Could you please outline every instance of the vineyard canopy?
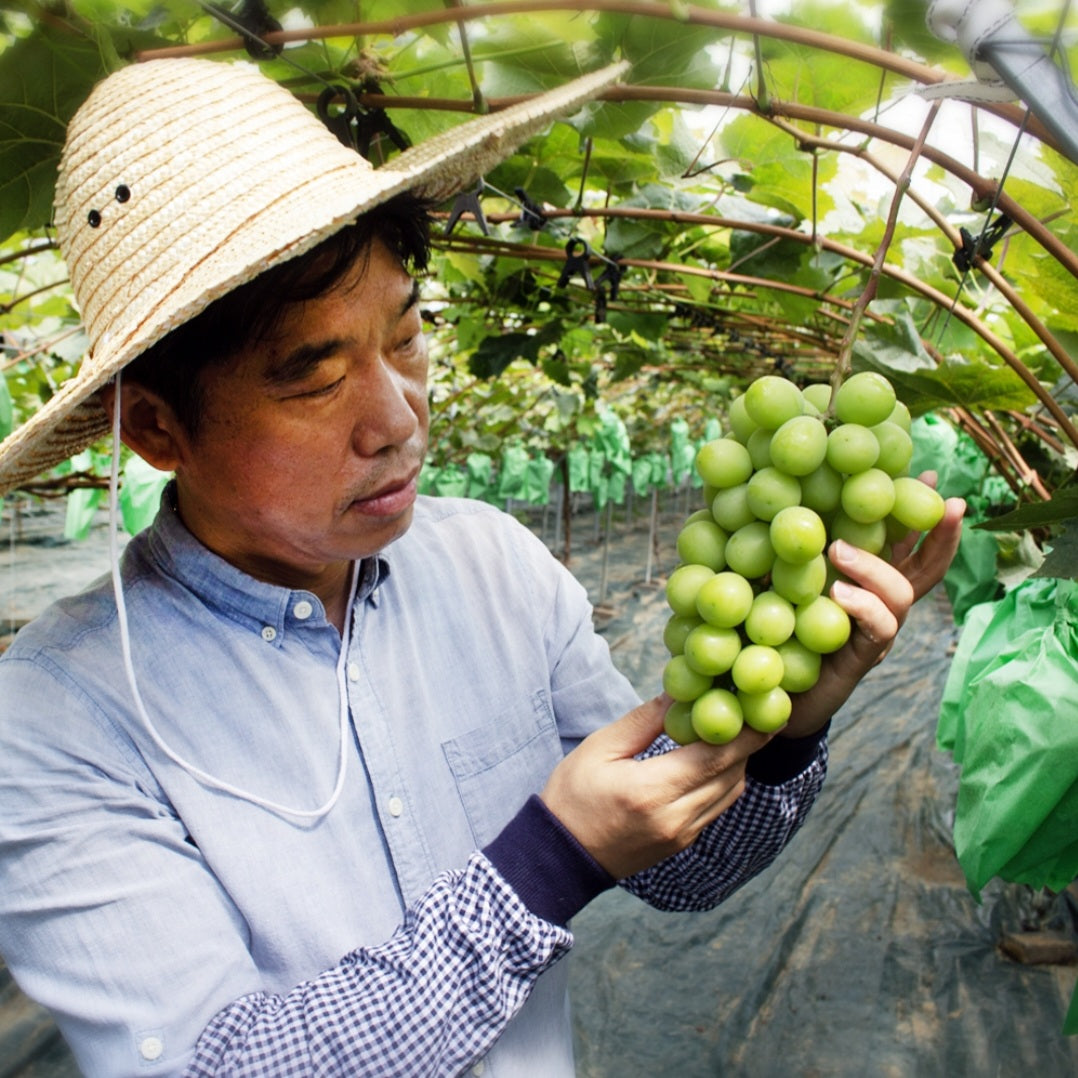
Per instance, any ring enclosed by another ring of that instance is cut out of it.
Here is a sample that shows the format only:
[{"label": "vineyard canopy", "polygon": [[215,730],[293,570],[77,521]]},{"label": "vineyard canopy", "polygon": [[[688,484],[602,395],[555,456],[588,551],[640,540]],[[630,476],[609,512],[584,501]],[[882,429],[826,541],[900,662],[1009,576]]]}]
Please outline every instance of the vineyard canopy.
[{"label": "vineyard canopy", "polygon": [[[425,302],[433,353],[434,464],[459,466],[517,449],[554,462],[602,432],[612,413],[625,426],[635,457],[669,448],[671,424],[684,421],[698,438],[729,397],[756,375],[778,371],[803,381],[831,379],[839,361],[886,372],[914,413],[943,413],[988,456],[1017,501],[1044,502],[1073,474],[1078,434],[1072,417],[1078,343],[1078,164],[1023,100],[976,81],[960,49],[933,36],[918,0],[853,5],[820,1],[787,5],[781,14],[756,14],[756,5],[606,0],[588,4],[516,0],[462,6],[434,0],[235,5],[235,11],[189,2],[74,0],[6,15],[0,66],[0,329],[3,333],[0,434],[39,407],[78,363],[86,347],[49,227],[53,184],[66,121],[97,79],[118,65],[174,54],[254,62],[315,108],[377,163],[434,132],[624,56],[634,65],[625,83],[530,143],[439,213]],[[1078,48],[1063,5],[1020,0],[1015,13],[1074,98],[1069,73]],[[28,488],[45,495],[100,483],[101,455],[92,453]]]}]

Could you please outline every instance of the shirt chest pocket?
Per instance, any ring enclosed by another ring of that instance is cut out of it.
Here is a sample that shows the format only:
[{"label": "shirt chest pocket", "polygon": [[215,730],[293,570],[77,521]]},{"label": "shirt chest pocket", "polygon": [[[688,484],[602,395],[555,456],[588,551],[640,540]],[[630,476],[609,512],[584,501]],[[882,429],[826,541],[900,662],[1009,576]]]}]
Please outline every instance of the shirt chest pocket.
[{"label": "shirt chest pocket", "polygon": [[538,793],[563,754],[547,692],[539,691],[510,712],[504,712],[478,727],[443,743],[443,753],[454,778],[476,844],[481,847],[496,837],[532,793]]}]

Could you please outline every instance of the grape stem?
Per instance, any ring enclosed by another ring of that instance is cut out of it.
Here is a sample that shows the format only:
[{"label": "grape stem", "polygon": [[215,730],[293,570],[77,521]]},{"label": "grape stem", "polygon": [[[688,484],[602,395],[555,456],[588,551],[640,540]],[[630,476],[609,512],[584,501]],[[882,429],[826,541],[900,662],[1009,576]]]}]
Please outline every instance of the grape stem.
[{"label": "grape stem", "polygon": [[913,146],[903,171],[897,180],[889,211],[884,234],[879,245],[866,285],[853,307],[848,325],[841,344],[831,381],[832,388],[831,403],[824,418],[832,418],[837,388],[850,372],[853,347],[856,341],[860,325],[869,305],[875,297],[888,250],[893,240],[901,202],[910,185],[914,167],[921,153],[938,111],[940,102],[936,100],[930,108],[919,135]]}]

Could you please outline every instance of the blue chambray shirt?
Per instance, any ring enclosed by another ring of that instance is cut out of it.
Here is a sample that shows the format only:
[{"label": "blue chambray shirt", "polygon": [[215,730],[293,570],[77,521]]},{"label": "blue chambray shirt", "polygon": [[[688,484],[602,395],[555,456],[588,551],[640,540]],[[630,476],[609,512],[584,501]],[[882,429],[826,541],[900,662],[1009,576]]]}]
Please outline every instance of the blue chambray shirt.
[{"label": "blue chambray shirt", "polygon": [[[637,704],[636,692],[612,666],[583,589],[532,534],[501,512],[474,501],[420,498],[410,531],[362,568],[345,671],[350,713],[346,786],[331,813],[314,822],[278,815],[201,783],[161,752],[135,713],[124,673],[111,583],[106,580],[55,606],[20,633],[0,665],[0,949],[24,991],[48,1005],[88,1075],[165,1074],[181,1070],[204,1026],[221,1007],[250,992],[286,993],[356,948],[385,941],[440,870],[462,867],[471,852],[492,840],[578,739]],[[138,688],[164,742],[185,760],[246,791],[296,808],[315,809],[328,798],[338,770],[338,634],[314,595],[257,582],[201,547],[171,510],[167,495],[153,528],[131,541],[123,555],[123,580]],[[542,975],[524,1008],[482,1063],[487,1077],[572,1075],[565,962]]]}]

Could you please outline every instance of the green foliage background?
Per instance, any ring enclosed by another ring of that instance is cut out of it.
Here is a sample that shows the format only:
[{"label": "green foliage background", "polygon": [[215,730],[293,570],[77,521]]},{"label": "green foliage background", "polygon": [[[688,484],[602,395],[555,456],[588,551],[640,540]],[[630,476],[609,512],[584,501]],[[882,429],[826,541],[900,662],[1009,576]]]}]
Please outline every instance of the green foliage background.
[{"label": "green foliage background", "polygon": [[[592,443],[610,414],[624,425],[634,457],[669,452],[675,420],[697,438],[749,379],[775,369],[804,381],[831,378],[855,307],[883,244],[877,291],[856,334],[852,365],[885,371],[915,414],[939,413],[972,436],[1007,481],[1011,505],[1041,502],[1070,481],[1076,458],[1071,377],[1078,339],[1077,225],[1078,167],[1034,134],[1023,137],[1008,168],[1023,108],[949,102],[936,120],[890,236],[884,227],[910,143],[929,107],[914,91],[941,77],[970,78],[964,58],[925,30],[923,5],[910,0],[855,6],[816,0],[751,34],[746,4],[475,4],[461,22],[440,1],[309,2],[270,8],[298,37],[261,68],[311,101],[326,83],[376,78],[394,124],[414,142],[462,120],[465,109],[496,107],[500,98],[540,90],[622,55],[633,61],[629,90],[559,123],[489,174],[482,200],[489,235],[467,217],[438,238],[426,296],[432,346],[433,468],[466,468],[475,453],[499,459],[511,448],[560,465],[574,446]],[[71,0],[4,11],[0,76],[0,330],[3,334],[0,434],[41,406],[77,364],[86,346],[49,228],[53,180],[66,122],[93,83],[109,70],[175,44],[223,61],[248,58],[233,31],[195,2]],[[976,236],[987,220],[987,191],[1006,173],[1002,194],[1029,214],[1030,226],[1012,228],[991,254],[996,277],[976,269],[963,277],[951,259],[960,227]],[[583,240],[590,246],[592,284],[616,262],[622,272],[617,296],[604,284],[605,308],[581,274],[559,285],[567,243]],[[107,446],[38,485],[36,495],[63,493],[101,473]],[[1027,2],[1017,8],[1025,26],[1048,41],[1056,33],[1058,4]],[[546,224],[538,231],[521,222],[520,190],[545,209]],[[1048,541],[1069,512],[1045,510],[1037,537]]]}]

